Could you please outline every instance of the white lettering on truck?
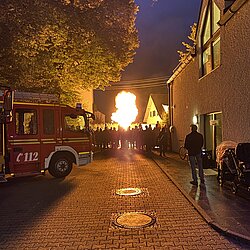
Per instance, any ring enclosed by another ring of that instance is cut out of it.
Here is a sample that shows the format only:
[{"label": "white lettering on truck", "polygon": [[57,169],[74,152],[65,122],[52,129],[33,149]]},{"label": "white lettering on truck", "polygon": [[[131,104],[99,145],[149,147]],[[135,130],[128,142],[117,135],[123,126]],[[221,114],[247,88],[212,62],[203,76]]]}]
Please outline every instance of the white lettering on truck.
[{"label": "white lettering on truck", "polygon": [[26,152],[24,153],[19,153],[16,158],[16,162],[25,162],[38,161],[38,152]]}]

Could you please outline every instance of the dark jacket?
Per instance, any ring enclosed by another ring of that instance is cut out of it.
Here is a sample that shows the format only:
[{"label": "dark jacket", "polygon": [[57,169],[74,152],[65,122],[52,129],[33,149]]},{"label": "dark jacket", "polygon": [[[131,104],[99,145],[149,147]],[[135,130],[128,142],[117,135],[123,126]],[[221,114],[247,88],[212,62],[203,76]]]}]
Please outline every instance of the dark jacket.
[{"label": "dark jacket", "polygon": [[203,138],[202,134],[201,134],[196,131],[194,131],[192,132],[186,136],[185,141],[184,147],[188,150],[188,154],[191,156],[197,155],[201,153],[201,151],[203,144]]},{"label": "dark jacket", "polygon": [[158,139],[159,146],[160,145],[167,145],[168,135],[166,131],[165,130],[161,130],[159,134],[157,139]]}]

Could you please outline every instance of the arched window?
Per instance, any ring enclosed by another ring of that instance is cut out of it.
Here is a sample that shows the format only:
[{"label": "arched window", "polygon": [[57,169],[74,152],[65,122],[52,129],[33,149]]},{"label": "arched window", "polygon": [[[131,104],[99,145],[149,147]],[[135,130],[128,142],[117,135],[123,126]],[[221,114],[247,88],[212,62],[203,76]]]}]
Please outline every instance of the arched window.
[{"label": "arched window", "polygon": [[209,1],[209,3],[206,10],[204,14],[203,21],[202,30],[200,39],[201,43],[201,63],[202,67],[201,71],[203,76],[207,74],[220,65],[220,32],[218,22],[220,19],[220,10],[217,5],[213,1]]}]

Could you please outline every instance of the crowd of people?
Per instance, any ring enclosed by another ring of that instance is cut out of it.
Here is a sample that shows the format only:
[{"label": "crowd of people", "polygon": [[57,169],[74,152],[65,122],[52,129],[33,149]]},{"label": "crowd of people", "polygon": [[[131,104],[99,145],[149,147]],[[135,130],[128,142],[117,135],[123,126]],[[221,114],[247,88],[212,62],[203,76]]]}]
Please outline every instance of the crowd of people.
[{"label": "crowd of people", "polygon": [[[155,149],[159,149],[160,156],[165,157],[169,146],[170,146],[170,134],[169,127],[165,125],[162,129],[158,123],[153,129],[151,125],[146,125],[144,129],[141,124],[133,128],[129,128],[126,130],[121,127],[117,128],[119,129],[105,127],[104,129],[98,127],[93,133],[94,137],[94,144],[96,148],[100,150],[107,149],[136,149],[148,152],[150,152]],[[197,187],[198,183],[198,180],[196,168],[196,163],[199,171],[200,182],[202,185],[205,184],[203,168],[202,163],[202,156],[203,138],[202,134],[197,132],[197,126],[191,123],[191,132],[186,136],[184,145],[187,150],[192,173],[193,180],[189,182]]]},{"label": "crowd of people", "polygon": [[124,149],[126,148],[142,150],[147,152],[151,152],[155,147],[159,148],[161,156],[165,156],[169,143],[169,130],[167,125],[161,128],[158,123],[153,129],[151,125],[146,125],[144,129],[141,124],[138,126],[133,127],[135,128],[130,128],[130,127],[126,130],[121,127],[117,129],[113,127],[109,129],[110,128],[106,127],[102,129],[98,127],[94,132],[94,143],[97,149],[115,149],[119,148]]}]

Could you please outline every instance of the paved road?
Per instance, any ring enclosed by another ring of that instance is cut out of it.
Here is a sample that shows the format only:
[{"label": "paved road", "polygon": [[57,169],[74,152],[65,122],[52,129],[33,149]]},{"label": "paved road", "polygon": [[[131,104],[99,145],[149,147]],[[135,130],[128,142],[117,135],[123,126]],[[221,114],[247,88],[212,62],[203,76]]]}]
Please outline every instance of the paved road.
[{"label": "paved road", "polygon": [[[226,238],[211,228],[172,182],[153,161],[135,152],[119,150],[112,154],[106,152],[96,156],[94,162],[82,168],[77,168],[64,180],[53,179],[50,175],[15,180],[0,186],[0,249],[142,249],[250,249],[250,248],[242,243]],[[127,229],[113,225],[112,221],[127,212],[143,212],[156,218],[156,223],[148,227]],[[135,196],[120,196],[115,194],[118,188],[141,187],[142,193]]]}]

